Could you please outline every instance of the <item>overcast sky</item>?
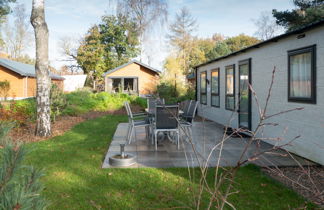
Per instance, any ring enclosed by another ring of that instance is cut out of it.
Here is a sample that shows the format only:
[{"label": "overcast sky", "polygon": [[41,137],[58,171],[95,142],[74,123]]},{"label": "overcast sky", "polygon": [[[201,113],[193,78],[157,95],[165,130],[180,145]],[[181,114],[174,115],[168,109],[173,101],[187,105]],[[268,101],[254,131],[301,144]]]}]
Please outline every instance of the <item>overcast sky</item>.
[{"label": "overcast sky", "polygon": [[[233,36],[243,33],[249,35],[253,35],[256,29],[252,20],[257,18],[262,11],[270,11],[273,9],[284,10],[293,8],[292,0],[169,0],[169,15],[168,19],[171,23],[176,13],[185,5],[191,12],[193,17],[197,19],[199,27],[196,34],[200,37],[209,37],[215,33],[220,33],[226,36]],[[108,0],[45,0],[46,8],[46,20],[48,25],[50,36],[50,47],[49,52],[51,64],[58,68],[63,65],[62,59],[58,45],[58,41],[63,37],[68,36],[72,37],[77,40],[86,33],[90,26],[99,22],[102,15],[113,13],[113,7]],[[168,51],[163,33],[159,33],[159,35],[154,35],[151,40],[152,47],[150,51],[154,58],[151,64],[154,68],[162,69],[162,63]],[[17,2],[26,4],[27,12],[31,13],[31,4],[32,0],[18,0]],[[28,54],[34,54],[33,50]]]}]

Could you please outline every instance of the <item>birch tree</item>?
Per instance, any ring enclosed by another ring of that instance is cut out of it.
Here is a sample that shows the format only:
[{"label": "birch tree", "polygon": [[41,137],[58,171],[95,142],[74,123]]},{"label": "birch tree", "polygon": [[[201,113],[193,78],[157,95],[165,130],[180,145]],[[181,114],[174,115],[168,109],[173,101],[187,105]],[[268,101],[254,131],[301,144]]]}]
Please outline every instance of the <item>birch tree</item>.
[{"label": "birch tree", "polygon": [[47,136],[51,135],[50,107],[50,95],[51,81],[49,76],[48,49],[48,28],[45,19],[44,0],[33,0],[32,7],[31,19],[31,23],[34,29],[35,34],[36,46],[36,61],[35,68],[36,72],[37,88],[37,93],[36,97],[37,101],[37,117],[35,134],[38,136]]}]

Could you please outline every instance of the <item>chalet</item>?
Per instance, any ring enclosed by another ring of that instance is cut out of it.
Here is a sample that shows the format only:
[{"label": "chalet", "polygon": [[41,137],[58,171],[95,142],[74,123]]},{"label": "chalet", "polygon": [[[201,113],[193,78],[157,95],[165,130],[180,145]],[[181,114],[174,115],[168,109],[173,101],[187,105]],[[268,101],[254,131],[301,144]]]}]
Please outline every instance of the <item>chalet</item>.
[{"label": "chalet", "polygon": [[250,130],[256,129],[259,121],[258,107],[256,101],[249,88],[250,83],[256,93],[262,108],[265,104],[272,77],[272,70],[276,68],[275,77],[268,110],[269,115],[288,110],[303,107],[302,111],[289,112],[275,117],[268,121],[278,123],[278,126],[266,126],[262,131],[263,137],[280,137],[284,140],[272,141],[267,141],[268,143],[281,145],[286,144],[300,134],[300,137],[291,142],[289,146],[284,147],[294,153],[324,165],[324,19],[299,29],[270,39],[225,56],[218,58],[196,66],[196,96],[201,105],[198,109],[199,115],[223,125],[235,128],[244,128]]},{"label": "chalet", "polygon": [[[10,84],[10,89],[7,96],[0,96],[0,98],[6,97],[10,99],[22,99],[36,96],[36,81],[35,66],[14,61],[8,59],[0,58],[0,81],[4,81],[7,80]],[[53,83],[57,84],[59,87],[63,88],[63,82],[64,78],[60,76],[54,74],[50,74],[51,79]]]},{"label": "chalet", "polygon": [[134,60],[109,71],[104,74],[105,82],[105,91],[114,93],[118,92],[122,92],[132,94],[143,96],[152,94],[156,91],[156,87],[159,81],[160,75],[160,71],[157,70],[147,65],[135,60]]}]

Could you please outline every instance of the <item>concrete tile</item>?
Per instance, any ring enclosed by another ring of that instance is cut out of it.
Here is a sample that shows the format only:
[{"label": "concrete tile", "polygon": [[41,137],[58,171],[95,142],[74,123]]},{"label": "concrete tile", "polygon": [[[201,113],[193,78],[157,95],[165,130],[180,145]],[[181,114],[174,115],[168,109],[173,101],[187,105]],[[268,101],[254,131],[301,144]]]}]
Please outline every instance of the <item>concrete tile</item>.
[{"label": "concrete tile", "polygon": [[[132,167],[186,167],[190,161],[190,167],[195,167],[199,166],[198,160],[201,163],[205,163],[208,156],[212,148],[222,140],[223,136],[223,128],[214,122],[205,122],[194,122],[193,131],[193,145],[184,140],[180,140],[180,149],[178,150],[176,145],[166,139],[161,141],[163,136],[161,134],[159,137],[158,151],[156,151],[150,140],[146,139],[145,129],[143,128],[136,129],[136,139],[133,137],[131,144],[126,146],[125,151],[137,155],[138,164],[131,166]],[[247,143],[247,139],[231,138],[224,142],[221,158],[219,162],[221,166],[235,166],[244,148]],[[110,166],[106,161],[110,155],[117,154],[120,152],[120,143],[126,143],[126,136],[128,127],[128,123],[120,123],[117,128],[110,146],[107,152],[105,160],[101,166],[105,168]],[[296,163],[289,158],[286,158],[279,155],[265,154],[264,156],[252,162],[258,165],[264,166],[273,165],[271,164],[286,166],[296,165]],[[259,145],[254,141],[243,158],[249,158],[257,152],[264,151],[272,148],[272,146],[261,141]],[[218,163],[219,155],[219,147],[212,154],[208,164],[209,167],[214,166]],[[308,165],[308,162],[301,158],[295,157],[304,164]],[[198,154],[198,159],[195,155],[192,146]],[[187,159],[184,153],[185,151],[187,155]]]},{"label": "concrete tile", "polygon": [[151,167],[158,168],[167,168],[174,167],[173,161],[167,160],[163,161],[165,160],[160,160],[156,161],[138,161],[138,167],[141,168]]}]

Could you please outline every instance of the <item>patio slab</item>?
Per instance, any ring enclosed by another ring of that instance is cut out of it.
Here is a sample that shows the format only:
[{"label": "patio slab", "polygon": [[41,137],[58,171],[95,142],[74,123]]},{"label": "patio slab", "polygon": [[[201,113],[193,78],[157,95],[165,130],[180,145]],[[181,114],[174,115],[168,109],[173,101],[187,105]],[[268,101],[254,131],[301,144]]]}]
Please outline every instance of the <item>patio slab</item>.
[{"label": "patio slab", "polygon": [[[136,140],[134,140],[129,144],[126,145],[125,151],[130,154],[136,155],[136,159],[137,163],[126,168],[143,168],[152,167],[156,168],[179,167],[197,167],[206,165],[206,161],[208,158],[208,166],[213,167],[218,164],[221,166],[235,166],[240,158],[241,154],[247,143],[247,139],[234,138],[230,138],[224,142],[222,151],[220,156],[220,147],[217,147],[213,152],[212,149],[223,139],[223,127],[213,122],[208,121],[206,122],[195,122],[193,128],[193,135],[192,144],[182,139],[180,142],[180,149],[178,150],[176,145],[166,139],[159,141],[157,152],[154,146],[145,136],[145,129],[136,129]],[[285,151],[281,150],[277,151],[273,154],[265,154],[251,162],[260,166],[297,166],[297,163],[291,158],[287,156]],[[109,157],[120,153],[120,144],[126,144],[126,134],[127,136],[128,123],[120,123],[117,128],[102,165],[102,168],[114,168],[109,165]],[[258,144],[253,143],[249,148],[244,158],[248,158],[258,151],[264,151],[272,148],[272,145],[262,142]],[[303,165],[314,165],[314,163],[297,156],[293,156]]]}]

